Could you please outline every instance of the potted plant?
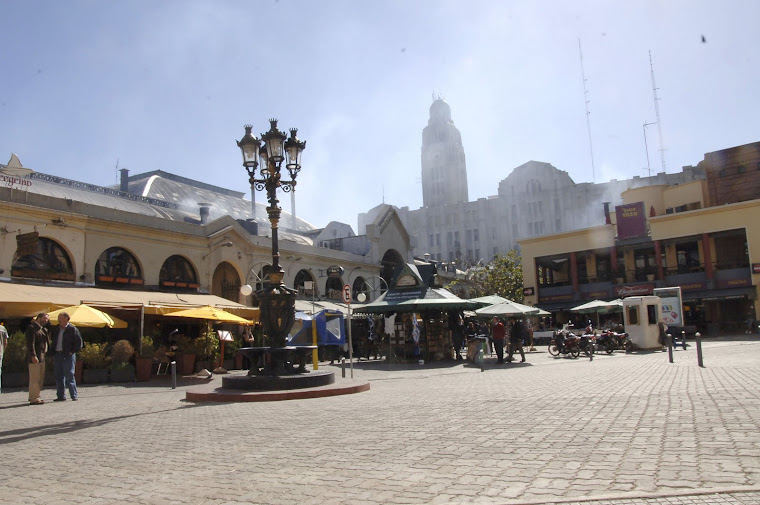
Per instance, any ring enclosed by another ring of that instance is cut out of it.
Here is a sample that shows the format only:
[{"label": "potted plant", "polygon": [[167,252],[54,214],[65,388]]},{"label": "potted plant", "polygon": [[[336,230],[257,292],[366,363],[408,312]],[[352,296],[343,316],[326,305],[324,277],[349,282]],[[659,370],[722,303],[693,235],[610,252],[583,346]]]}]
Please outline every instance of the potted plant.
[{"label": "potted plant", "polygon": [[26,356],[26,341],[24,333],[20,331],[16,331],[10,337],[5,348],[4,353],[2,372],[2,385],[9,388],[18,387],[25,387],[28,383],[28,374]]},{"label": "potted plant", "polygon": [[189,375],[193,374],[196,357],[196,347],[193,339],[185,335],[178,335],[176,338],[176,344],[178,349],[177,364],[177,373],[184,375]]},{"label": "potted plant", "polygon": [[196,371],[199,371],[204,368],[208,370],[211,370],[215,368],[216,361],[219,357],[219,349],[220,349],[218,337],[216,333],[212,331],[203,334],[195,339],[195,347],[197,363],[196,364]]},{"label": "potted plant", "polygon": [[112,382],[130,382],[134,380],[135,376],[135,367],[130,363],[130,359],[134,356],[135,349],[128,340],[123,339],[116,342],[112,345],[110,356],[111,360],[110,370]]},{"label": "potted plant", "polygon": [[143,336],[141,339],[140,347],[135,359],[136,367],[136,377],[137,381],[149,381],[152,374],[152,370],[154,359],[154,355],[155,349],[153,339],[149,336]]},{"label": "potted plant", "polygon": [[86,343],[81,350],[79,355],[83,363],[83,382],[91,384],[94,383],[103,383],[108,381],[108,369],[107,367],[108,361],[106,354],[106,344]]}]

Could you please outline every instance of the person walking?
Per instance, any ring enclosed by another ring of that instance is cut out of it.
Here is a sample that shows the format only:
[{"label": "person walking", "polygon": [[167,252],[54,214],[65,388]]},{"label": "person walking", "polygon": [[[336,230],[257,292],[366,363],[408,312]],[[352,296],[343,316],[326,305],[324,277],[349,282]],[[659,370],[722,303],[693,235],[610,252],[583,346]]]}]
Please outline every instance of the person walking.
[{"label": "person walking", "polygon": [[504,361],[503,358],[506,333],[505,327],[502,321],[498,318],[494,316],[492,328],[492,341],[497,357],[497,363],[501,365]]},{"label": "person walking", "polygon": [[7,344],[9,338],[8,333],[4,325],[4,323],[0,323],[0,392],[1,390],[2,363],[3,361],[4,350]]},{"label": "person walking", "polygon": [[76,355],[82,348],[82,340],[80,332],[74,325],[70,324],[70,318],[69,314],[65,312],[61,312],[58,317],[59,328],[55,335],[55,346],[54,375],[56,380],[57,396],[54,401],[66,401],[66,388],[74,402],[78,399],[78,394],[75,377],[75,371]]},{"label": "person walking", "polygon": [[465,327],[461,315],[456,314],[453,319],[453,322],[450,329],[450,335],[455,351],[455,356],[457,361],[463,361],[461,351],[464,341]]},{"label": "person walking", "polygon": [[525,362],[525,355],[522,342],[526,334],[524,323],[520,320],[513,318],[513,322],[511,326],[510,335],[510,343],[509,354],[507,360],[508,364],[512,362],[514,351],[519,350],[521,357],[521,362]]},{"label": "person walking", "polygon": [[40,396],[41,390],[43,386],[45,370],[45,355],[48,349],[49,343],[49,335],[47,327],[49,321],[49,317],[47,313],[39,313],[26,329],[25,333],[26,341],[28,370],[29,374],[28,398],[30,405],[40,405],[45,403]]}]

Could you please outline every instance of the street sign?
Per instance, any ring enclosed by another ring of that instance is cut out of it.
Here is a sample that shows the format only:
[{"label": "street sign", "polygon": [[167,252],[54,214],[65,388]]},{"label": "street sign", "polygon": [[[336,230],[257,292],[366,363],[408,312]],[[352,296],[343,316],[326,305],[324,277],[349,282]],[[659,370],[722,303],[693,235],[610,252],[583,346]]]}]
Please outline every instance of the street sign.
[{"label": "street sign", "polygon": [[342,293],[342,298],[345,304],[350,304],[351,300],[351,290],[350,285],[346,284],[343,286]]}]

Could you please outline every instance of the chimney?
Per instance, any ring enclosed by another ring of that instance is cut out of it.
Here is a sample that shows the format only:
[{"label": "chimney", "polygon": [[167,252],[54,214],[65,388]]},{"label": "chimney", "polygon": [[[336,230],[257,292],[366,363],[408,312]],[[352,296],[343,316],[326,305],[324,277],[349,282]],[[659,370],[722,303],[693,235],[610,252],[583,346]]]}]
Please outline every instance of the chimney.
[{"label": "chimney", "polygon": [[202,203],[198,203],[200,210],[200,220],[203,225],[207,224],[209,219],[210,207],[213,205],[210,203]]},{"label": "chimney", "polygon": [[128,192],[129,188],[128,181],[128,176],[129,170],[125,168],[121,168],[123,169],[120,169],[120,191],[124,192]]},{"label": "chimney", "polygon": [[611,224],[610,211],[610,203],[612,202],[603,202],[604,208],[605,224]]}]

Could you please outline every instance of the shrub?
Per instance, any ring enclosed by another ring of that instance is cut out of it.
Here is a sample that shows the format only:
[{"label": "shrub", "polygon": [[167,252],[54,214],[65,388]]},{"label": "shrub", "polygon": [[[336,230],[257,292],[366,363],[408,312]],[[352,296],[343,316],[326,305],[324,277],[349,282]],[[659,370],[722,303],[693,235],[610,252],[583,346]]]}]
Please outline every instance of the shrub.
[{"label": "shrub", "polygon": [[99,369],[106,368],[108,361],[106,355],[106,344],[88,343],[84,345],[84,346],[79,355],[85,365],[91,369]]},{"label": "shrub", "polygon": [[128,340],[122,339],[114,343],[111,349],[110,357],[112,366],[122,366],[128,363],[130,359],[134,354],[134,348]]},{"label": "shrub", "polygon": [[10,336],[4,351],[3,366],[3,370],[9,372],[23,372],[27,370],[26,349],[26,341],[25,334],[21,331],[16,331]]},{"label": "shrub", "polygon": [[140,349],[139,356],[143,358],[153,358],[155,350],[154,343],[153,339],[149,336],[143,336],[141,339],[141,344]]}]

